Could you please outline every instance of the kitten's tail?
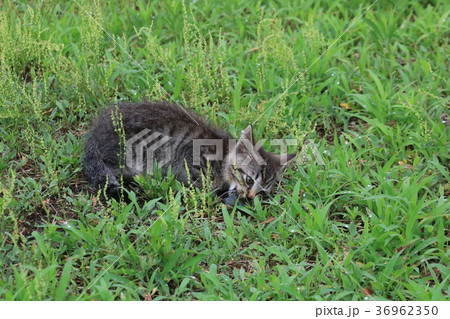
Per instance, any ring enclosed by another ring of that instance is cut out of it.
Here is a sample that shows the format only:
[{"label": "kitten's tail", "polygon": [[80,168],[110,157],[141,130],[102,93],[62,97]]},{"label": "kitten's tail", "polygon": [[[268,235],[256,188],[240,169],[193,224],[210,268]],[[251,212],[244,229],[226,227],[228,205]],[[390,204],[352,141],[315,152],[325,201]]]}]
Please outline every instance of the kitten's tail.
[{"label": "kitten's tail", "polygon": [[120,194],[121,186],[114,175],[111,170],[105,163],[99,151],[97,141],[91,136],[89,136],[85,148],[83,161],[84,171],[87,177],[89,183],[97,189],[106,190],[106,196],[111,197],[118,199]]}]

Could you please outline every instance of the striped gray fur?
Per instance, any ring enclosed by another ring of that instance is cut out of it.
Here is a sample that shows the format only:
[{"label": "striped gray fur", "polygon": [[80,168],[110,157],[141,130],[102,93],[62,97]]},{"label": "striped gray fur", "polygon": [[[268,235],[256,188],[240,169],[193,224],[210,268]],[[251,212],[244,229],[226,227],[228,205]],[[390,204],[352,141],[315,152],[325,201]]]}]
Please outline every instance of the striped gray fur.
[{"label": "striped gray fur", "polygon": [[[158,163],[170,154],[168,162],[161,166],[162,174],[167,174],[169,167],[180,182],[188,185],[188,175],[186,171],[185,162],[188,168],[191,182],[197,187],[202,187],[202,172],[210,179],[213,187],[219,195],[234,192],[241,198],[252,198],[261,192],[269,193],[274,183],[280,176],[287,163],[281,163],[280,156],[265,151],[261,148],[251,149],[255,143],[251,126],[247,127],[238,141],[233,144],[229,134],[211,125],[195,114],[178,106],[165,102],[153,102],[131,103],[122,102],[103,111],[93,125],[85,145],[84,170],[90,184],[97,188],[106,188],[108,196],[117,197],[122,186],[119,182],[122,178],[127,183],[132,182],[135,175],[148,173],[127,165],[129,157],[135,162],[139,151],[144,157],[140,167],[147,167],[147,157],[142,148],[147,139],[151,141],[144,151],[152,150],[153,157]],[[200,163],[195,165],[193,151],[194,140],[220,140],[222,144],[223,160],[209,160],[205,157],[216,152],[215,146],[201,146],[200,151]],[[112,118],[116,112],[120,115],[126,141],[138,136],[133,145],[139,145],[140,149],[132,149],[132,154],[128,154],[120,147],[118,130]],[[287,154],[288,162],[294,158],[295,154]],[[264,163],[257,162],[258,154]],[[167,142],[160,146],[164,137]],[[159,133],[152,136],[154,132]]]}]

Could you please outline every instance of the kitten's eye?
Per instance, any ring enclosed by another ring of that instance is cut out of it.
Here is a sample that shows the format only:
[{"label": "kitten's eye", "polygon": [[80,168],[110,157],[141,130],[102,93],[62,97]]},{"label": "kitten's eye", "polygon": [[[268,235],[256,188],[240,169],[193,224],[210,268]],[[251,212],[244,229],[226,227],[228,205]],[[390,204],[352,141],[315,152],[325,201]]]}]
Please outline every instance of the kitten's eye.
[{"label": "kitten's eye", "polygon": [[254,182],[252,178],[248,175],[246,175],[245,181],[248,186],[251,187],[253,186]]}]

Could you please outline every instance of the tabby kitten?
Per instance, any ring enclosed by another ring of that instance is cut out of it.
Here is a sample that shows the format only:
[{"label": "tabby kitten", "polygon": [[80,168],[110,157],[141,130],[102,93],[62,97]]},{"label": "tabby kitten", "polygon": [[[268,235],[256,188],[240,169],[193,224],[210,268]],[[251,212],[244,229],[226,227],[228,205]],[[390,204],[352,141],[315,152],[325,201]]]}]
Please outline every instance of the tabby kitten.
[{"label": "tabby kitten", "polygon": [[91,129],[85,148],[84,169],[90,184],[97,188],[105,188],[108,196],[118,198],[121,187],[119,182],[122,176],[125,182],[132,182],[135,175],[150,172],[155,161],[159,164],[163,174],[166,174],[170,166],[176,178],[185,185],[191,183],[196,187],[202,187],[202,174],[210,179],[214,189],[226,204],[231,204],[239,198],[253,199],[257,194],[270,192],[286,166],[295,157],[295,153],[279,156],[265,151],[258,145],[253,137],[251,125],[247,127],[237,142],[227,133],[213,127],[194,114],[178,106],[164,102],[153,102],[131,103],[121,102],[101,114]]}]

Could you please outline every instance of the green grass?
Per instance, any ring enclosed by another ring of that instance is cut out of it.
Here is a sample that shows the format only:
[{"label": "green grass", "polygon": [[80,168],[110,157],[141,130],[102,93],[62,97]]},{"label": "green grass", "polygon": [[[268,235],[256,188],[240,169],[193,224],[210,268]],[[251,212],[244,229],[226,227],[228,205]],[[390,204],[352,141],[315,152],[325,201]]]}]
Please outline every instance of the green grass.
[{"label": "green grass", "polygon": [[[295,1],[185,1],[136,1],[135,6],[123,1],[74,1],[6,1],[0,7],[0,300],[302,300],[446,300],[449,294],[448,243],[449,215],[449,66],[450,4],[446,1],[378,1],[326,52],[327,48],[368,8],[372,1],[307,1],[294,5]],[[213,196],[201,191],[183,188],[172,177],[138,180],[142,187],[130,190],[130,204],[113,203],[102,205],[87,184],[80,165],[85,134],[99,110],[118,100],[138,101],[145,98],[173,100],[206,116],[210,121],[236,135],[253,121],[257,138],[293,138],[304,144],[301,160],[287,171],[280,187],[268,202],[255,201],[253,206],[239,211],[219,205]]]}]

